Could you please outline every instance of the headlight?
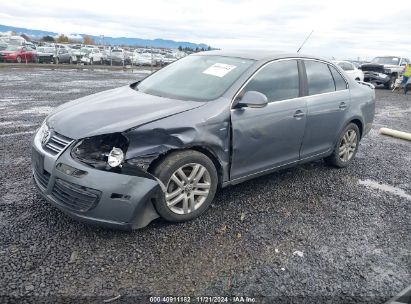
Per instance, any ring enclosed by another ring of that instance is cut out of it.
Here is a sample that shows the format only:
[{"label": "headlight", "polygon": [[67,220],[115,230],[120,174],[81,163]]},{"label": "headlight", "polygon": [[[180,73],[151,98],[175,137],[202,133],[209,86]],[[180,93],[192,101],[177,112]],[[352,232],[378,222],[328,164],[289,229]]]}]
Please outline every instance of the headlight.
[{"label": "headlight", "polygon": [[123,162],[124,158],[124,152],[119,148],[113,147],[108,156],[108,158],[107,162],[110,167],[118,167]]},{"label": "headlight", "polygon": [[124,160],[128,145],[128,140],[120,133],[116,133],[112,134],[109,134],[90,137],[79,141],[73,148],[70,155],[75,159],[97,169],[108,170],[118,167]]},{"label": "headlight", "polygon": [[391,74],[391,70],[389,69],[384,69],[384,73],[387,74]]}]

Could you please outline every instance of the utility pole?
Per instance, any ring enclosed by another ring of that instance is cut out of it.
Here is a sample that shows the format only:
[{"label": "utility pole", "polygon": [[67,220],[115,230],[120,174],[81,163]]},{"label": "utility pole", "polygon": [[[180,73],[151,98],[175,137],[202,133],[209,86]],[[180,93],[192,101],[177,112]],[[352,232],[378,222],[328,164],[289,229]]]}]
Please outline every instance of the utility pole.
[{"label": "utility pole", "polygon": [[153,71],[153,47],[151,47],[151,74]]}]

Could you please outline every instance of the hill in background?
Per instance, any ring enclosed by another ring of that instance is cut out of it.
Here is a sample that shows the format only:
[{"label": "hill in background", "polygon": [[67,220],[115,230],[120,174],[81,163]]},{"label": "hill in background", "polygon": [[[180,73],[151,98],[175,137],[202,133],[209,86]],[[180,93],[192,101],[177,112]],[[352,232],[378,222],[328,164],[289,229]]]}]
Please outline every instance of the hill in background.
[{"label": "hill in background", "polygon": [[[178,41],[162,39],[146,39],[138,38],[118,37],[114,37],[104,36],[104,44],[109,45],[124,45],[135,46],[148,47],[167,48],[171,48],[175,49],[180,46],[183,48],[189,48],[193,49],[198,48],[202,48],[207,49],[209,45],[203,44],[199,44],[188,42],[182,41]],[[24,34],[28,36],[39,40],[45,36],[50,36],[55,37],[59,36],[59,33],[47,31],[38,30],[23,28],[15,27],[4,25],[0,25],[0,32],[15,32],[19,35]],[[101,43],[102,37],[85,34],[69,34],[68,36],[73,39],[81,41],[84,36],[88,36],[92,38],[96,43]]]}]

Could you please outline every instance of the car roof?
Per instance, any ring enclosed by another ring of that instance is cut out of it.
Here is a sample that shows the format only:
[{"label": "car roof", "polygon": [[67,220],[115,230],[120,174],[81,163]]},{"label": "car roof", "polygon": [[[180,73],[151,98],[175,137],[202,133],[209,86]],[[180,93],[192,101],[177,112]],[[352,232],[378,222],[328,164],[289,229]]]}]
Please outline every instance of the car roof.
[{"label": "car roof", "polygon": [[284,58],[306,58],[323,60],[329,62],[329,60],[320,57],[298,53],[290,53],[278,51],[266,50],[235,50],[231,51],[219,50],[214,50],[212,51],[207,51],[194,54],[195,55],[220,56],[235,57],[260,61],[266,61]]}]

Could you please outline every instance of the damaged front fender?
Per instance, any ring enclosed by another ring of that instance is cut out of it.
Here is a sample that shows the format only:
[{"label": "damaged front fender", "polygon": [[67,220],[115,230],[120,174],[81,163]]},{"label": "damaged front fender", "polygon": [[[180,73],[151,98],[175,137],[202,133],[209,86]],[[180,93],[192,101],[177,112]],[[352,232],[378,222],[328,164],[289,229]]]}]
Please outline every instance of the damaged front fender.
[{"label": "damaged front fender", "polygon": [[195,109],[175,115],[128,130],[123,133],[127,138],[129,142],[125,162],[148,172],[152,172],[153,163],[161,157],[172,151],[184,149],[194,149],[202,151],[208,155],[216,164],[217,168],[221,175],[219,179],[223,182],[229,179],[230,132],[229,101],[220,99],[209,103],[207,106]]}]

